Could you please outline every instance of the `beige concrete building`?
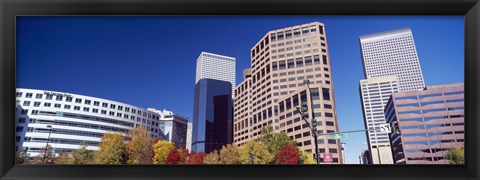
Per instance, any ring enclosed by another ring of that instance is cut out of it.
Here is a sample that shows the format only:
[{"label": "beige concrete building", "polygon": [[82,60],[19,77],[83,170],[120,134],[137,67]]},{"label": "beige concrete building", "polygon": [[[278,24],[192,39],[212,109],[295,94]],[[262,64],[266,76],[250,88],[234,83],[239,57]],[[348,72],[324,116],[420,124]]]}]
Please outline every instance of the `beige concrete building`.
[{"label": "beige concrete building", "polygon": [[[315,154],[314,141],[309,128],[305,126],[295,107],[304,102],[309,102],[309,116],[312,110],[310,106],[310,96],[303,81],[308,79],[312,90],[313,108],[318,124],[317,128],[321,133],[338,132],[337,118],[336,114],[329,55],[324,24],[317,22],[294,26],[270,31],[257,42],[251,50],[251,76],[247,78],[235,89],[234,112],[234,143],[240,145],[258,137],[261,127],[272,126],[276,132],[286,131],[290,138],[296,140],[300,149]],[[332,153],[334,163],[341,163],[341,149],[339,140],[330,140],[325,136],[321,136],[318,142],[320,157],[325,153]],[[301,101],[302,97],[309,97]]]}]

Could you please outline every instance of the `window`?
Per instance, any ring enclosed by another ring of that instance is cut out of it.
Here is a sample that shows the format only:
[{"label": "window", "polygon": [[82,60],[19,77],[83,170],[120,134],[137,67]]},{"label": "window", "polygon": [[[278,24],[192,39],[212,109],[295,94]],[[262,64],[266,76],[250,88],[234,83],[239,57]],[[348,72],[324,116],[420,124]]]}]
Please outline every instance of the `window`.
[{"label": "window", "polygon": [[279,68],[277,66],[277,62],[272,62],[272,71],[275,71]]},{"label": "window", "polygon": [[73,97],[72,99],[72,97],[67,97],[66,100],[66,102],[72,102]]},{"label": "window", "polygon": [[293,59],[289,59],[291,60],[287,60],[288,68],[290,69],[291,68],[295,68],[295,63]]},{"label": "window", "polygon": [[102,103],[102,107],[106,107],[104,108],[108,107],[108,104],[107,103]]},{"label": "window", "polygon": [[91,104],[91,100],[86,100],[83,102],[87,105],[90,105]]},{"label": "window", "polygon": [[323,99],[326,100],[330,100],[330,93],[328,88],[322,88]]},{"label": "window", "polygon": [[112,104],[110,106],[111,109],[115,109],[116,105]]},{"label": "window", "polygon": [[43,94],[36,94],[36,99],[41,99],[43,96]]},{"label": "window", "polygon": [[54,107],[57,108],[61,108],[61,104],[54,104]]},{"label": "window", "polygon": [[64,109],[70,109],[71,107],[71,105],[64,105]]},{"label": "window", "polygon": [[89,108],[88,107],[84,107],[83,110],[85,112],[89,112]]},{"label": "window", "polygon": [[16,97],[22,97],[23,93],[21,92],[16,92]]},{"label": "window", "polygon": [[299,67],[303,67],[303,58],[298,58],[294,61],[296,61],[296,66]]},{"label": "window", "polygon": [[80,106],[74,106],[74,110],[80,110]]},{"label": "window", "polygon": [[52,100],[53,99],[53,95],[52,94],[48,94],[47,96],[46,94],[46,99],[48,100]]},{"label": "window", "polygon": [[57,94],[56,99],[56,101],[62,101],[63,100],[63,96],[58,96]]},{"label": "window", "polygon": [[94,113],[98,113],[98,109],[93,108],[92,111]]},{"label": "window", "polygon": [[75,103],[81,103],[82,101],[82,99],[78,98],[76,98],[75,101]]},{"label": "window", "polygon": [[305,66],[312,65],[312,57],[305,57]]},{"label": "window", "polygon": [[328,109],[332,109],[332,105],[328,104],[324,104],[324,108]]},{"label": "window", "polygon": [[39,107],[41,103],[39,102],[34,102],[34,107]]},{"label": "window", "polygon": [[23,106],[30,106],[30,101],[24,101]]},{"label": "window", "polygon": [[281,70],[285,69],[285,61],[279,61],[279,70]]},{"label": "window", "polygon": [[323,63],[323,64],[327,65],[327,56],[326,55],[322,55]]},{"label": "window", "polygon": [[50,107],[51,105],[51,103],[44,103],[44,107]]},{"label": "window", "polygon": [[317,88],[312,88],[311,91],[311,95],[313,100],[319,100],[320,99],[319,96],[319,89]]},{"label": "window", "polygon": [[94,106],[99,106],[99,102],[98,101],[94,101]]},{"label": "window", "polygon": [[26,119],[27,118],[19,118],[18,123],[25,123]]},{"label": "window", "polygon": [[32,98],[33,94],[34,93],[26,93],[26,98]]}]

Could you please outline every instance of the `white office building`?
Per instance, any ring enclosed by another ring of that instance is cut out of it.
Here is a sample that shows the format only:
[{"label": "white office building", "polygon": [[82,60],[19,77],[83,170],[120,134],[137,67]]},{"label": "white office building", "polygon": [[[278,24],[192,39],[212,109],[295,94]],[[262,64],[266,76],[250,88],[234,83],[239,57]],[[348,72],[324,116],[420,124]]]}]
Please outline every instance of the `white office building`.
[{"label": "white office building", "polygon": [[409,28],[395,30],[371,34],[360,36],[360,40],[364,71],[365,78],[367,79],[375,77],[380,77],[396,75],[398,82],[400,92],[422,90],[425,86],[424,80],[419,61],[412,33]]},{"label": "white office building", "polygon": [[236,59],[232,57],[225,56],[206,52],[202,52],[198,58],[196,64],[196,76],[195,85],[200,79],[204,79],[206,78],[224,81],[230,82],[232,86],[232,98],[234,94],[233,90],[236,84]]},{"label": "white office building", "polygon": [[188,118],[186,117],[181,116],[165,109],[161,111],[153,108],[148,108],[147,110],[155,113],[159,115],[160,116],[159,121],[159,127],[161,131],[162,131],[164,135],[163,139],[174,143],[177,148],[186,148],[187,146],[187,128]]},{"label": "white office building", "polygon": [[46,148],[47,140],[55,153],[64,152],[70,152],[73,150],[79,149],[82,142],[86,142],[89,150],[99,150],[98,146],[103,135],[108,132],[115,132],[124,134],[129,130],[138,126],[144,126],[151,134],[153,138],[159,138],[164,136],[159,127],[160,119],[159,115],[142,108],[119,102],[94,97],[55,91],[16,88],[17,115],[15,119],[16,123],[16,146],[17,150],[26,149],[31,156],[36,156],[42,153],[42,148]]},{"label": "white office building", "polygon": [[360,93],[363,110],[365,126],[368,130],[367,135],[369,147],[370,157],[373,164],[393,164],[393,160],[391,150],[388,134],[380,131],[380,125],[386,123],[384,115],[384,108],[389,98],[392,93],[410,91],[419,91],[424,89],[425,84],[411,30],[408,28],[394,30],[359,36],[360,40],[363,66],[365,79],[360,81]]},{"label": "white office building", "polygon": [[394,164],[393,160],[388,132],[383,132],[380,130],[380,126],[386,123],[384,113],[384,108],[391,94],[398,92],[398,82],[396,76],[386,76],[384,77],[378,77],[366,79],[360,81],[360,92],[364,118],[365,122],[365,128],[369,130],[366,132],[368,141],[369,149],[372,154],[371,156],[373,164]]},{"label": "white office building", "polygon": [[192,124],[190,121],[187,126],[187,136],[186,147],[191,153],[192,137]]}]

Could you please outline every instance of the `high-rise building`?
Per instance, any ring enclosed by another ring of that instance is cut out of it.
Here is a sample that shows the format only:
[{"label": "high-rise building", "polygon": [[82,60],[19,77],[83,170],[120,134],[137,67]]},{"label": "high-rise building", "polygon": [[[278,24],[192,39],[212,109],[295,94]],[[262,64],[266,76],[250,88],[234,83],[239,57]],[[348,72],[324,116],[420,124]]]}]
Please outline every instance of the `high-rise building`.
[{"label": "high-rise building", "polygon": [[384,110],[387,121],[391,126],[393,130],[390,134],[394,160],[396,164],[449,164],[445,157],[447,150],[456,147],[464,147],[464,83],[453,83],[431,86],[427,86],[425,90],[421,91],[393,93]]},{"label": "high-rise building", "polygon": [[192,136],[192,124],[190,121],[187,125],[187,136],[186,147],[189,151],[190,152],[191,152]]},{"label": "high-rise building", "polygon": [[341,147],[342,159],[343,164],[346,164],[346,158],[345,151],[346,143],[341,143]]},{"label": "high-rise building", "polygon": [[380,77],[396,75],[398,80],[399,92],[422,90],[425,86],[424,80],[417,53],[412,33],[409,28],[395,30],[389,31],[365,35],[360,36],[361,51],[362,55],[365,79],[376,77]]},{"label": "high-rise building", "polygon": [[165,109],[163,111],[157,110],[153,108],[148,108],[147,110],[155,113],[159,115],[159,126],[162,131],[164,134],[163,139],[174,143],[177,148],[186,148],[187,146],[187,128],[188,118],[186,117],[181,116]]},{"label": "high-rise building", "polygon": [[236,83],[236,60],[234,57],[230,57],[206,52],[202,52],[198,58],[196,64],[196,77],[195,84],[201,79],[205,78],[218,80],[230,82],[232,86],[231,85],[232,93]]},{"label": "high-rise building", "polygon": [[201,79],[195,84],[194,105],[194,109],[192,127],[192,150],[196,152],[202,152],[209,153],[215,150],[221,149],[224,145],[232,143],[232,119],[233,103],[231,97],[231,82],[212,79]]},{"label": "high-rise building", "polygon": [[396,76],[387,76],[383,77],[378,77],[366,79],[360,81],[360,92],[364,118],[365,122],[366,133],[368,141],[369,152],[373,153],[371,156],[373,164],[393,164],[393,160],[388,133],[380,131],[380,126],[386,123],[383,111],[385,106],[389,99],[392,93],[398,92],[398,82]]},{"label": "high-rise building", "polygon": [[393,164],[393,160],[388,135],[380,130],[380,126],[385,123],[385,118],[382,112],[391,93],[398,92],[418,91],[423,89],[425,85],[413,38],[412,31],[408,28],[394,30],[359,36],[361,46],[362,60],[365,79],[360,81],[360,90],[365,126],[368,129],[367,136],[371,158],[373,164]]},{"label": "high-rise building", "polygon": [[[313,107],[309,107],[308,114],[309,122],[313,110],[317,123],[319,132],[338,132],[336,109],[333,93],[332,77],[328,49],[324,24],[317,22],[309,23],[270,31],[259,40],[251,49],[251,76],[247,77],[240,85],[235,88],[234,133],[234,143],[238,145],[257,138],[262,128],[268,126],[272,126],[276,132],[286,132],[290,138],[296,140],[299,148],[309,153],[315,154],[315,143],[309,128],[305,124],[295,109],[297,105],[307,101],[310,106],[310,95],[313,100]],[[333,156],[333,163],[342,163],[339,140],[328,139],[326,135],[318,138],[318,145],[321,163],[323,154],[330,152]],[[311,91],[303,84],[305,80],[309,80]]]}]

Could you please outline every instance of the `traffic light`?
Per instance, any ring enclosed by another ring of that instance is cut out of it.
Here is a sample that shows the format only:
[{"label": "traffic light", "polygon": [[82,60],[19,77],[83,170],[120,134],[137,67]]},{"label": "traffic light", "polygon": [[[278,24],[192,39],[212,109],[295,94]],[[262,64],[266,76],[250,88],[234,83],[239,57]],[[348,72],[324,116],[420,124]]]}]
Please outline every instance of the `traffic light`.
[{"label": "traffic light", "polygon": [[400,135],[401,135],[401,133],[398,123],[398,121],[396,121],[392,123],[394,124],[393,125],[395,134]]},{"label": "traffic light", "polygon": [[303,116],[306,117],[308,116],[308,107],[307,102],[303,102],[302,104],[301,111]]}]

